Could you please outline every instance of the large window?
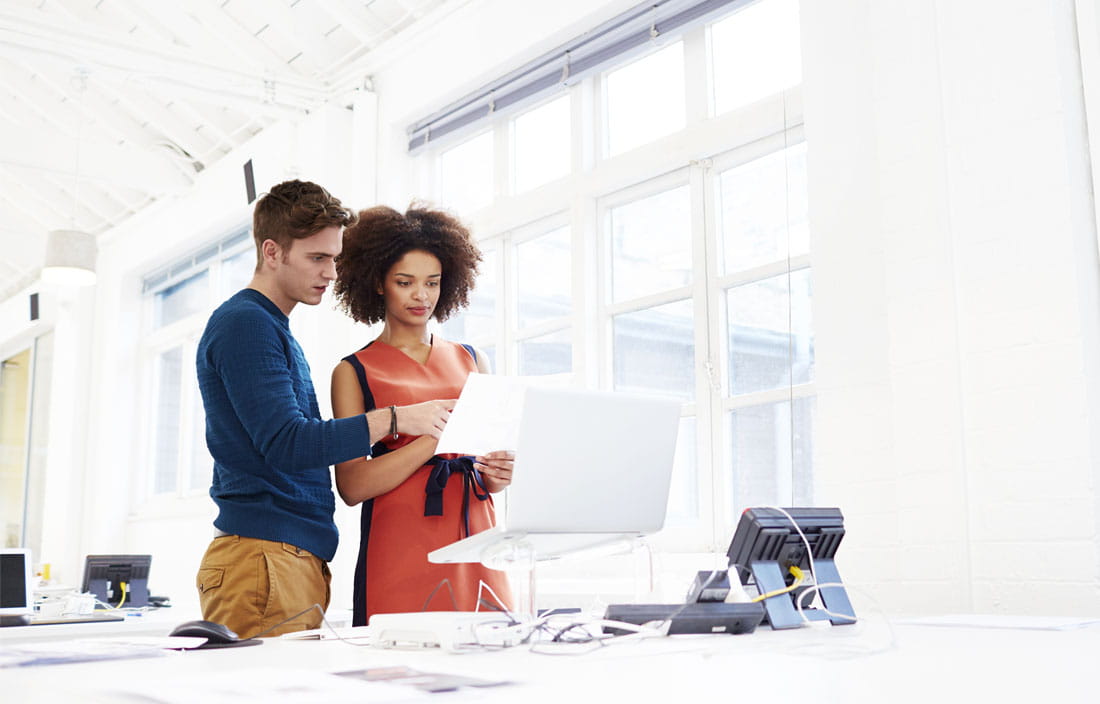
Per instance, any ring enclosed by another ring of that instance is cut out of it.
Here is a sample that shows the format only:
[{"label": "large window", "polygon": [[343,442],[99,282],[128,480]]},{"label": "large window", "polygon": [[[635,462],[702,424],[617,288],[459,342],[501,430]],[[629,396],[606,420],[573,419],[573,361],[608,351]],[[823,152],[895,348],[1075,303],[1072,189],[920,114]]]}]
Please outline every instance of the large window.
[{"label": "large window", "polygon": [[207,492],[210,486],[212,462],[205,443],[205,417],[197,384],[194,364],[197,345],[206,321],[214,307],[248,283],[255,267],[255,250],[248,230],[241,230],[196,254],[182,259],[147,276],[144,285],[146,334],[143,343],[145,368],[148,427],[144,466],[148,467],[143,489],[144,496],[182,496]]},{"label": "large window", "polygon": [[[662,36],[649,48],[526,107],[486,121],[467,137],[448,138],[416,155],[423,183],[443,207],[456,210],[478,235],[486,258],[470,308],[445,325],[443,334],[490,350],[497,372],[512,374],[572,373],[581,385],[675,398],[683,404],[665,534],[672,550],[724,551],[740,511],[754,504],[804,505],[813,501],[814,363],[811,256],[806,193],[807,146],[802,137],[797,1],[759,0],[677,36]],[[467,165],[466,188],[477,188],[481,198],[468,198],[447,185],[458,155],[480,161]]]}]

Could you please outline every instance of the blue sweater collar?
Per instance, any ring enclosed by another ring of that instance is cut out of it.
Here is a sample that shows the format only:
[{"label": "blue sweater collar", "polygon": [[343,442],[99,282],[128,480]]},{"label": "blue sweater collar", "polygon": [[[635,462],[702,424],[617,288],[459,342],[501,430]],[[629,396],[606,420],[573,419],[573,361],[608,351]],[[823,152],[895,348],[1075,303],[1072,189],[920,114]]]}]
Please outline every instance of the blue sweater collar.
[{"label": "blue sweater collar", "polygon": [[244,288],[236,295],[257,302],[263,307],[276,319],[288,327],[289,325],[289,319],[273,301],[259,291],[249,288]]}]

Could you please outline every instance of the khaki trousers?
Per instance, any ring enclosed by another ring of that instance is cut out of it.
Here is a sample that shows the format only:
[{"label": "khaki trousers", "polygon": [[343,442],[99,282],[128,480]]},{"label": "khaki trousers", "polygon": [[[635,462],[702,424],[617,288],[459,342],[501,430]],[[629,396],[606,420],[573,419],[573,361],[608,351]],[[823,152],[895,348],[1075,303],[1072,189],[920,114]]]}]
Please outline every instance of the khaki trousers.
[{"label": "khaki trousers", "polygon": [[243,639],[260,633],[314,605],[319,606],[273,629],[267,636],[321,627],[322,613],[329,605],[331,575],[327,563],[306,550],[284,543],[231,535],[214,538],[204,555],[196,579],[203,619],[226,625]]}]

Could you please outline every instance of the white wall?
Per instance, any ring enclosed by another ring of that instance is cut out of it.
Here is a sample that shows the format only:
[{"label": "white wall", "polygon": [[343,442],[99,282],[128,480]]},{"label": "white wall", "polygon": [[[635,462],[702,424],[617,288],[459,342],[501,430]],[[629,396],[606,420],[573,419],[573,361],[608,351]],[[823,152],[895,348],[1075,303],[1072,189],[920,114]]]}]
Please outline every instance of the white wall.
[{"label": "white wall", "polygon": [[[850,0],[802,3],[804,101],[808,144],[818,386],[815,466],[819,503],[841,506],[849,527],[838,565],[849,582],[866,587],[886,610],[1096,614],[1100,587],[1097,429],[1100,425],[1096,232],[1089,174],[1071,2]],[[139,468],[142,381],[135,376],[141,275],[247,218],[240,168],[253,157],[259,189],[293,175],[316,180],[356,207],[382,201],[401,208],[415,194],[403,132],[408,123],[635,3],[631,0],[535,4],[477,0],[392,52],[372,76],[380,99],[360,98],[358,115],[336,106],[296,125],[280,124],[203,174],[193,192],[157,205],[113,231],[103,242],[90,336],[86,454],[71,457],[69,497],[82,514],[51,539],[70,582],[86,552],[148,550],[154,554],[153,590],[193,609],[192,573],[211,533],[212,504],[203,497],[166,506],[141,505],[126,487]],[[336,360],[371,339],[325,303],[293,312],[292,323],[310,362],[322,409],[328,409],[328,375]],[[337,509],[344,541],[334,566],[334,605],[347,607],[358,532],[354,511]]]},{"label": "white wall", "polygon": [[890,610],[1044,613],[1097,613],[1100,594],[1096,500],[1097,455],[1091,441],[1100,408],[1096,394],[1097,254],[1083,118],[1071,2],[882,2],[865,0],[842,3],[803,3],[805,103],[815,284],[814,300],[819,388],[816,466],[821,500],[844,507],[850,528],[841,565],[850,579],[869,585]]}]

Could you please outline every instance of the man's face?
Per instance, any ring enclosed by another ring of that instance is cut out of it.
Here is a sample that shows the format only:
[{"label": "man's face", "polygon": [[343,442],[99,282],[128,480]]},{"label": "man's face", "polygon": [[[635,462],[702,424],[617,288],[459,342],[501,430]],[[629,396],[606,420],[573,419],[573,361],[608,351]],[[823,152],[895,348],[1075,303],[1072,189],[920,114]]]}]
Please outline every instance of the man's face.
[{"label": "man's face", "polygon": [[287,315],[296,303],[315,305],[320,302],[328,286],[336,277],[334,260],[342,248],[342,226],[330,226],[309,237],[291,241],[290,248],[282,250],[281,255],[276,257],[275,276],[279,296],[282,300],[276,302]]}]

